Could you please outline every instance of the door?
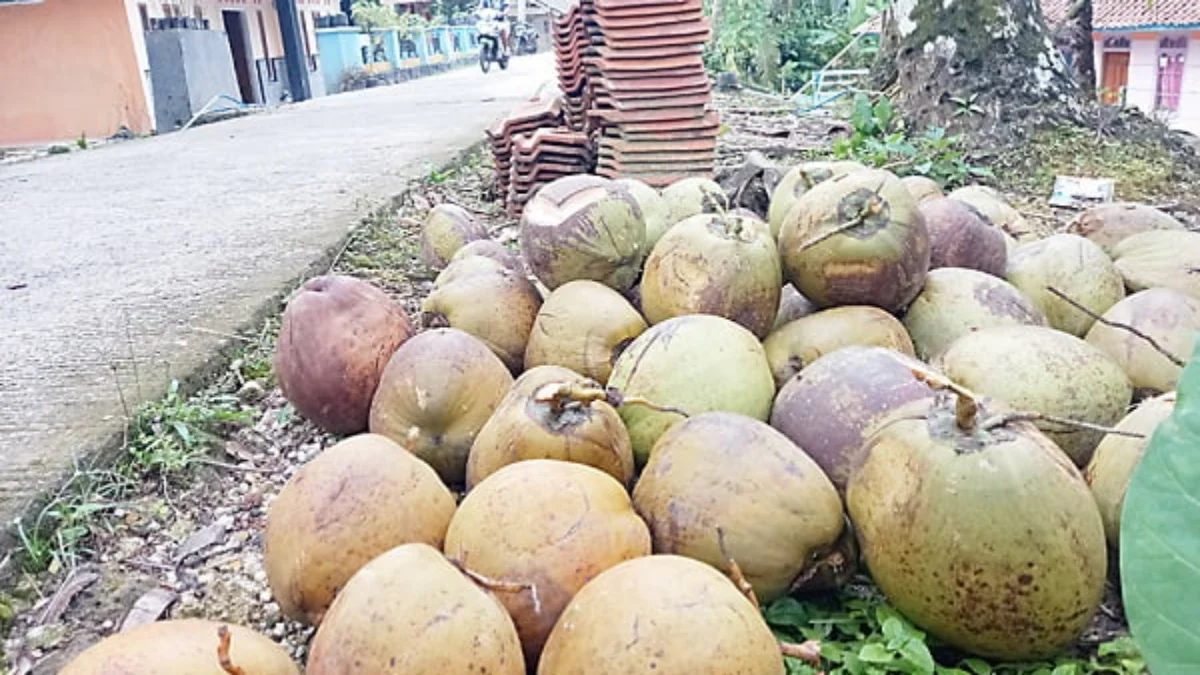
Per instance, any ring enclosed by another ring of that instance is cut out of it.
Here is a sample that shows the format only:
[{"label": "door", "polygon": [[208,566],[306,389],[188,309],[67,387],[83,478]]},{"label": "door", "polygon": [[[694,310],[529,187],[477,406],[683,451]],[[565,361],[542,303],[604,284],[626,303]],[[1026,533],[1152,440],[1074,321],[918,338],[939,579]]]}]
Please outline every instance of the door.
[{"label": "door", "polygon": [[1130,57],[1130,52],[1104,52],[1102,84],[1102,102],[1106,104],[1117,104],[1123,101],[1125,88],[1128,83],[1128,76]]},{"label": "door", "polygon": [[244,103],[258,103],[252,75],[252,57],[250,51],[248,26],[243,12],[226,10],[221,12],[226,35],[229,42],[235,69],[239,90]]}]

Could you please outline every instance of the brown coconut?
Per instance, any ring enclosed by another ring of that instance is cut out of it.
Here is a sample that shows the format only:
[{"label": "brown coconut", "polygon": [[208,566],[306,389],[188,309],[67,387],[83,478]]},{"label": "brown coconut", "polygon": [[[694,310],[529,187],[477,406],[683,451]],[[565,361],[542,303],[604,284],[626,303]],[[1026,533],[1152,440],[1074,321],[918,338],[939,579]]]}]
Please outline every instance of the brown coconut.
[{"label": "brown coconut", "polygon": [[915,356],[914,346],[903,324],[892,315],[878,308],[869,306],[847,306],[824,310],[790,323],[772,333],[763,343],[777,386],[781,387],[804,368],[822,356],[848,346],[875,346],[888,348],[910,356]]},{"label": "brown coconut", "polygon": [[467,332],[484,342],[504,363],[513,373],[522,371],[525,349],[543,298],[525,276],[505,269],[462,276],[434,290],[422,303],[423,321],[426,327],[451,327]]},{"label": "brown coconut", "polygon": [[[1101,351],[1079,338],[1046,327],[1032,326],[1001,326],[970,333],[952,343],[931,365],[955,382],[973,391],[1005,403],[1015,411],[1035,413],[1108,427],[1122,419],[1132,399],[1132,386],[1119,365]],[[1037,421],[1038,427],[1081,467],[1085,465],[1104,433],[1046,421]]]},{"label": "brown coconut", "polygon": [[1120,521],[1125,495],[1132,475],[1158,426],[1172,415],[1177,395],[1172,392],[1143,402],[1121,421],[1115,428],[1120,431],[1144,436],[1140,438],[1114,434],[1106,435],[1098,446],[1084,473],[1102,517],[1107,541],[1114,548],[1119,547],[1120,531]]},{"label": "brown coconut", "polygon": [[371,409],[371,431],[391,438],[430,465],[447,484],[456,485],[463,483],[468,455],[476,436],[504,398],[513,382],[513,378],[502,362],[480,341],[465,332],[453,329],[437,329],[424,332],[411,340],[393,356],[386,369]]},{"label": "brown coconut", "polygon": [[431,210],[422,226],[421,247],[422,260],[429,267],[440,270],[447,264],[456,252],[470,242],[487,239],[488,235],[486,228],[461,207],[453,204],[439,204]]},{"label": "brown coconut", "polygon": [[660,192],[649,185],[639,180],[631,178],[626,178],[614,181],[619,185],[627,189],[636,201],[643,215],[645,226],[645,236],[644,251],[649,252],[670,226],[674,225],[670,220],[670,213],[668,205]]},{"label": "brown coconut", "polygon": [[796,290],[790,283],[785,283],[782,288],[779,307],[772,330],[777,330],[788,323],[807,316],[819,311],[815,305]]},{"label": "brown coconut", "polygon": [[1200,299],[1200,232],[1165,230],[1156,230],[1133,235],[1123,240],[1113,248],[1113,259],[1129,290],[1134,292],[1157,287],[1171,288]]},{"label": "brown coconut", "polygon": [[865,170],[848,174],[820,183],[801,197],[786,218],[779,237],[779,248],[787,279],[805,296],[821,307],[841,305],[874,305],[893,312],[902,309],[919,293],[930,264],[928,231],[914,201],[906,188],[892,173],[879,170]]},{"label": "brown coconut", "polygon": [[932,396],[933,391],[914,375],[914,371],[928,372],[930,368],[907,355],[886,348],[851,346],[830,353],[817,360],[782,387],[774,403],[769,423],[803,449],[824,471],[839,491],[843,491],[851,473],[861,457],[860,452],[873,424],[899,406]]},{"label": "brown coconut", "polygon": [[930,271],[924,288],[905,314],[903,324],[915,345],[917,356],[924,360],[931,359],[960,337],[985,328],[1009,325],[1047,326],[1047,321],[1040,309],[1017,289],[1002,279],[979,271],[960,268],[942,268]]},{"label": "brown coconut", "polygon": [[344,435],[361,432],[367,428],[369,409],[383,369],[393,352],[414,334],[414,329],[404,311],[384,292],[368,282],[346,276],[322,276],[308,280],[289,302],[283,314],[274,360],[274,370],[283,394],[301,414],[329,433]]},{"label": "brown coconut", "polygon": [[[1111,260],[1099,246],[1076,234],[1058,234],[1022,245],[1010,256],[1006,276],[1007,280],[1035,303],[1046,316],[1050,326],[1078,337],[1085,336],[1095,321],[1092,315],[1102,314],[1125,297],[1124,283],[1120,274]],[[1055,294],[1051,289],[1059,292],[1090,311],[1082,311],[1066,300]]]},{"label": "brown coconut", "polygon": [[445,549],[446,555],[474,573],[503,584],[522,586],[521,590],[497,593],[515,623],[528,664],[536,663],[545,642],[564,608],[579,589],[605,570],[624,561],[651,554],[651,538],[646,524],[638,517],[623,486],[606,473],[584,465],[551,460],[532,460],[510,465],[495,472],[466,495],[449,527]]},{"label": "brown coconut", "polygon": [[484,239],[470,242],[457,251],[451,258],[452,263],[463,259],[477,256],[488,258],[500,263],[505,267],[521,274],[524,270],[519,254],[511,249],[491,239]]},{"label": "brown coconut", "polygon": [[[1097,322],[1086,335],[1087,342],[1099,349],[1121,366],[1140,396],[1152,395],[1175,390],[1182,372],[1182,365],[1193,352],[1197,335],[1200,331],[1200,299],[1168,288],[1153,288],[1133,294],[1108,310],[1103,317],[1109,324]],[[1169,358],[1144,338],[1116,325],[1131,327],[1151,339],[1174,358]]]},{"label": "brown coconut", "polygon": [[1084,212],[1069,225],[1067,231],[1084,237],[1097,244],[1107,253],[1111,255],[1115,246],[1125,239],[1133,235],[1155,230],[1173,230],[1180,231],[1185,229],[1182,223],[1164,212],[1144,204],[1132,203],[1109,203],[1093,207]]},{"label": "brown coconut", "polygon": [[786,672],[780,647],[759,610],[722,573],[699,561],[675,555],[654,555],[628,560],[605,571],[584,587],[571,600],[545,644],[537,675],[627,675],[634,673],[729,675],[782,675]]},{"label": "brown coconut", "polygon": [[286,616],[318,626],[334,597],[359,568],[378,555],[405,543],[425,543],[440,549],[455,508],[455,499],[431,467],[391,440],[377,434],[362,434],[345,440],[320,454],[291,478],[270,506],[265,534],[265,565],[273,596]]},{"label": "brown coconut", "polygon": [[525,675],[526,669],[520,643],[512,621],[496,596],[481,587],[452,564],[437,550],[425,544],[406,544],[374,558],[355,575],[338,596],[311,643],[305,675],[342,675],[346,673],[403,673],[407,675],[447,675],[453,673],[487,673],[491,675]]},{"label": "brown coconut", "polygon": [[568,369],[556,366],[539,366],[530,369],[519,377],[496,411],[484,426],[473,443],[466,470],[466,488],[471,489],[504,466],[531,459],[549,459],[579,463],[604,471],[626,486],[632,482],[634,463],[629,435],[615,409],[605,401],[566,395],[549,397],[545,388],[553,390],[555,385],[597,393],[602,393],[600,384]]},{"label": "brown coconut", "polygon": [[606,179],[591,175],[581,174],[561,178],[540,189],[524,208],[520,228],[521,249],[532,272],[548,289],[553,290],[570,281],[584,279],[598,281],[623,293],[632,287],[638,278],[645,251],[646,222],[637,200],[626,188]]},{"label": "brown coconut", "polygon": [[223,627],[229,634],[228,656],[230,664],[252,675],[299,675],[300,671],[284,649],[269,638],[243,626],[201,619],[175,619],[151,622],[110,635],[89,647],[58,671],[58,675],[158,675],[168,672],[172,675],[226,675],[219,661],[220,632]]},{"label": "brown coconut", "polygon": [[761,339],[769,333],[778,311],[782,282],[778,251],[774,241],[762,223],[732,215],[698,215],[674,225],[662,238],[647,258],[640,289],[643,312],[650,323],[657,324],[670,318],[692,314],[710,314],[725,317],[745,327]]},{"label": "brown coconut", "polygon": [[939,196],[923,202],[918,207],[928,228],[931,245],[931,268],[957,267],[977,270],[999,277],[1004,277],[1007,262],[1008,246],[1003,231],[993,226],[984,214],[968,203]]},{"label": "brown coconut", "polygon": [[925,176],[914,175],[905,177],[901,179],[905,186],[910,192],[917,203],[921,204],[944,197],[944,193],[940,185],[935,181]]},{"label": "brown coconut", "polygon": [[667,228],[671,229],[677,224],[691,217],[704,214],[716,214],[723,213],[729,209],[728,197],[722,187],[711,179],[700,177],[688,177],[676,181],[662,190],[661,194],[668,210]]},{"label": "brown coconut", "polygon": [[623,296],[610,288],[594,281],[580,280],[567,283],[549,294],[538,313],[526,348],[524,363],[526,368],[548,365],[562,366],[604,384],[608,379],[613,365],[623,349],[647,328],[646,321]]},{"label": "brown coconut", "polygon": [[704,413],[675,426],[660,439],[633,493],[634,506],[650,527],[655,552],[688,556],[727,571],[729,557],[736,561],[761,603],[770,603],[784,595],[832,549],[844,530],[843,507],[836,489],[817,464],[785,436],[761,421],[729,413]]},{"label": "brown coconut", "polygon": [[993,225],[1000,228],[1020,241],[1024,238],[1033,234],[1033,230],[1028,224],[1026,220],[1016,209],[1012,207],[1004,196],[995,189],[980,185],[969,185],[953,191],[946,196],[969,204],[985,215]]}]

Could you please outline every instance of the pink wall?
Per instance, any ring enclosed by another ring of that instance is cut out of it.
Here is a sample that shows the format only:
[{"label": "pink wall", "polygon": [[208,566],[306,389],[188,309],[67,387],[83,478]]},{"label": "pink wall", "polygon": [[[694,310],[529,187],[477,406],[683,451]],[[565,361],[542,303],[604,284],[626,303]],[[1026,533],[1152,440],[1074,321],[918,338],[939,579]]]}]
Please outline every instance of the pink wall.
[{"label": "pink wall", "polygon": [[91,138],[109,137],[123,125],[140,134],[152,128],[144,82],[124,0],[46,0],[40,4],[0,6],[0,145],[47,142],[76,138],[82,133]]}]

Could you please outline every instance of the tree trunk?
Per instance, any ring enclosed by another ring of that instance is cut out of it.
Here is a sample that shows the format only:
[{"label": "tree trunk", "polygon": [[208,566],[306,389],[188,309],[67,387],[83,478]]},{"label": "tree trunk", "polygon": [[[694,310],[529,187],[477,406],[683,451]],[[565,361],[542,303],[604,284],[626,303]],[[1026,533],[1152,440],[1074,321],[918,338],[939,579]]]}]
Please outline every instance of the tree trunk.
[{"label": "tree trunk", "polygon": [[1062,50],[1070,55],[1069,71],[1080,89],[1081,95],[1089,99],[1094,98],[1096,89],[1096,75],[1094,58],[1093,25],[1093,0],[1075,0],[1069,8],[1064,21],[1055,30],[1055,43]]},{"label": "tree trunk", "polygon": [[1079,90],[1046,27],[1039,0],[898,0],[886,16],[875,75],[879,89],[895,83],[899,91],[894,100],[917,129],[929,126],[964,128],[990,136],[1008,137],[1010,131],[1053,120],[1080,120],[1085,106]]}]

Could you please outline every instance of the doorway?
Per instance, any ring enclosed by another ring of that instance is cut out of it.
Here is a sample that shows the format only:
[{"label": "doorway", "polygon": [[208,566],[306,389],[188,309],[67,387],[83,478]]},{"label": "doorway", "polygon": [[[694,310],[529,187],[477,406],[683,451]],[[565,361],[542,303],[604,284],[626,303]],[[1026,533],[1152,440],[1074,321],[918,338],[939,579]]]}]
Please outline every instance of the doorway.
[{"label": "doorway", "polygon": [[224,28],[229,42],[235,69],[240,94],[244,103],[259,103],[252,75],[253,59],[250,51],[249,30],[244,13],[240,11],[222,10],[222,17]]},{"label": "doorway", "polygon": [[1105,51],[1103,57],[1103,71],[1101,83],[1102,89],[1102,102],[1110,105],[1123,103],[1125,89],[1128,83],[1128,77],[1130,58],[1130,51]]}]

